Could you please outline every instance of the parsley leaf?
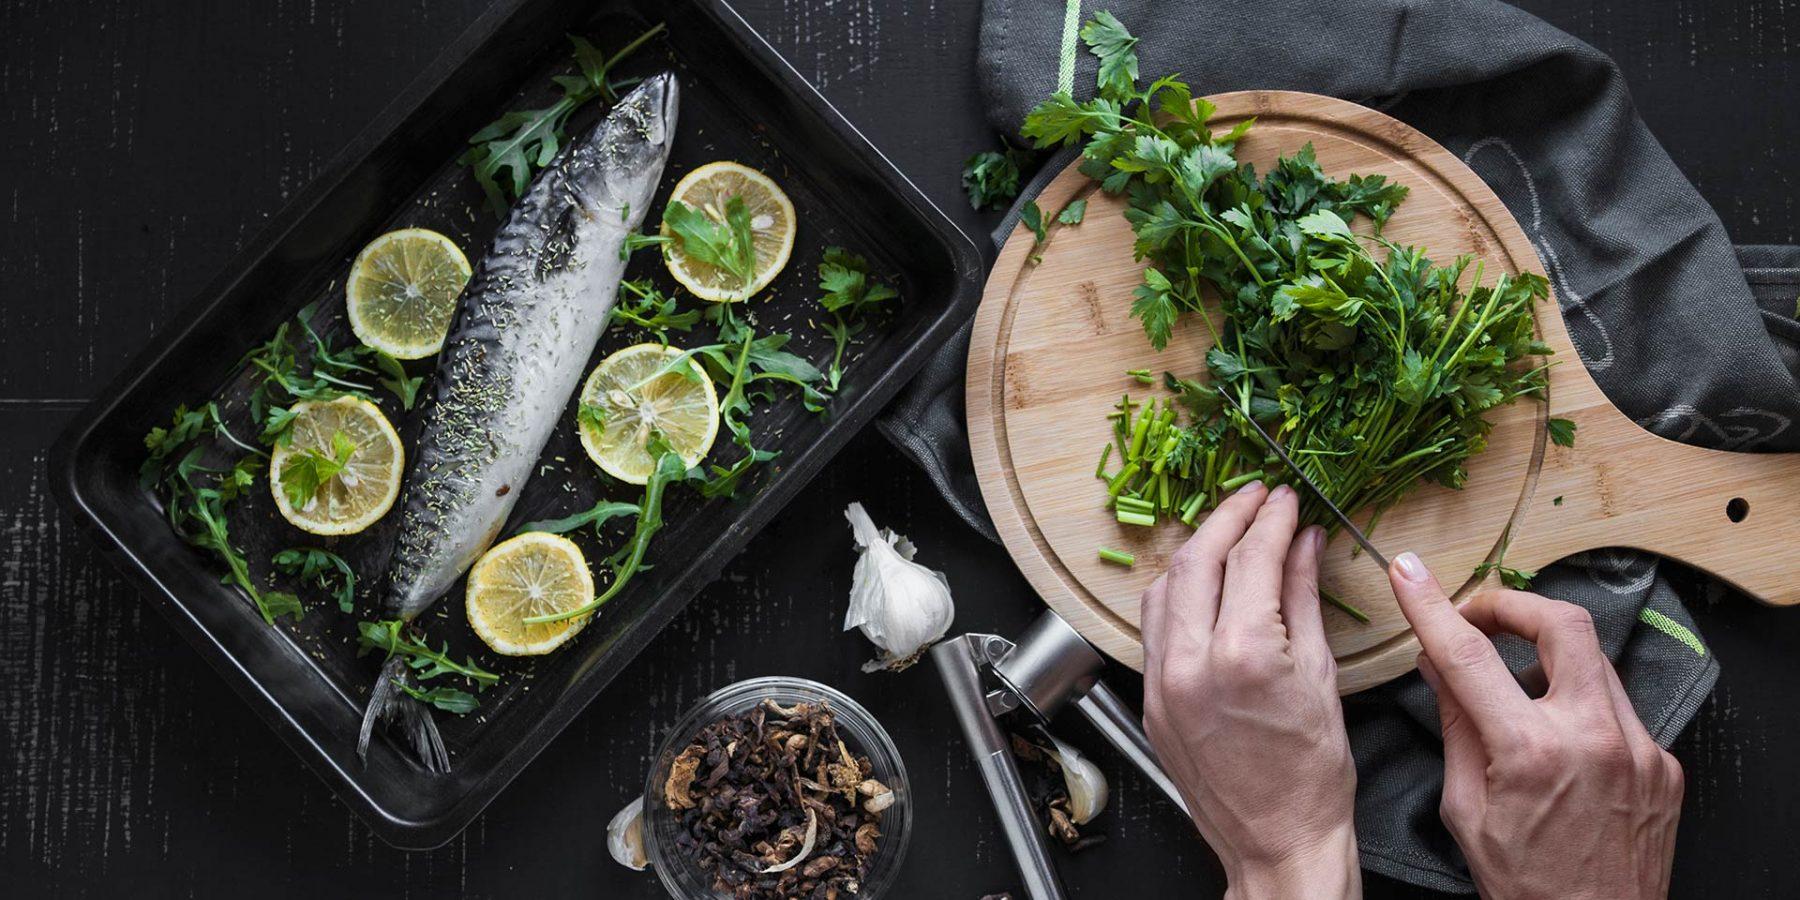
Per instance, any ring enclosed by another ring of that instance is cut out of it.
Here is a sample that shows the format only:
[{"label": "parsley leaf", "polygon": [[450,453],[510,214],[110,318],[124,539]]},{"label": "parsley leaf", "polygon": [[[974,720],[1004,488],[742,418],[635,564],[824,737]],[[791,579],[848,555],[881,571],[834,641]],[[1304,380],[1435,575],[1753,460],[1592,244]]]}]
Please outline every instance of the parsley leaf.
[{"label": "parsley leaf", "polygon": [[1484,577],[1491,572],[1497,574],[1503,585],[1514,590],[1530,590],[1537,573],[1532,571],[1508,567],[1497,563],[1484,563],[1477,566],[1474,572],[1475,577],[1479,579]]},{"label": "parsley leaf", "polygon": [[1021,211],[1020,222],[1035,235],[1035,243],[1042,244],[1047,238],[1047,228],[1042,211],[1034,199],[1026,202]]},{"label": "parsley leaf", "polygon": [[987,151],[972,155],[965,161],[962,173],[962,182],[972,208],[977,210],[1001,208],[1018,196],[1022,166],[1029,161],[1029,153],[1008,147],[1004,152]]},{"label": "parsley leaf", "polygon": [[[833,337],[835,346],[833,357],[826,379],[826,391],[837,391],[844,370],[842,360],[848,344],[867,325],[859,319],[898,297],[897,291],[885,284],[871,280],[866,259],[839,247],[827,247],[818,270],[822,295],[818,301],[825,311],[832,313],[832,320],[821,326]],[[796,371],[795,375],[803,377],[805,373]]]},{"label": "parsley leaf", "polygon": [[1571,420],[1563,418],[1550,418],[1547,423],[1549,436],[1553,444],[1563,447],[1574,447],[1577,424]]},{"label": "parsley leaf", "polygon": [[1138,60],[1134,49],[1139,39],[1132,36],[1113,14],[1107,11],[1100,11],[1080,28],[1080,37],[1099,61],[1097,84],[1100,95],[1109,99],[1122,101],[1135,95],[1138,76]]},{"label": "parsley leaf", "polygon": [[1057,221],[1062,224],[1071,225],[1080,224],[1084,219],[1088,201],[1084,198],[1079,198],[1070,201],[1057,215]]},{"label": "parsley leaf", "polygon": [[343,431],[335,431],[332,436],[331,454],[327,455],[314,448],[307,448],[298,453],[293,454],[281,470],[282,487],[290,505],[297,509],[306,507],[325,483],[342,472],[357,449],[357,445]]}]

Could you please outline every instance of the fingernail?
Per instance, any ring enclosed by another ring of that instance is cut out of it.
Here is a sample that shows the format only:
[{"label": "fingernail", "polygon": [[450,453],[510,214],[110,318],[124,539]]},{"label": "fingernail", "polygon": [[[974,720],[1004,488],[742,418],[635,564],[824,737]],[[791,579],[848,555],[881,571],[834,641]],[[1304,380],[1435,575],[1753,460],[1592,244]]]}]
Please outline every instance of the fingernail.
[{"label": "fingernail", "polygon": [[1308,538],[1312,543],[1312,549],[1316,552],[1322,551],[1326,542],[1326,536],[1325,531],[1322,527],[1314,525],[1308,529]]},{"label": "fingernail", "polygon": [[1261,490],[1264,486],[1260,480],[1253,480],[1238,489],[1237,494],[1246,494]]},{"label": "fingernail", "polygon": [[1394,560],[1394,567],[1400,574],[1402,578],[1410,582],[1421,582],[1428,576],[1428,572],[1419,557],[1411,551],[1400,553]]},{"label": "fingernail", "polygon": [[1285,483],[1277,486],[1270,494],[1270,500],[1283,499],[1294,493],[1293,488]]}]

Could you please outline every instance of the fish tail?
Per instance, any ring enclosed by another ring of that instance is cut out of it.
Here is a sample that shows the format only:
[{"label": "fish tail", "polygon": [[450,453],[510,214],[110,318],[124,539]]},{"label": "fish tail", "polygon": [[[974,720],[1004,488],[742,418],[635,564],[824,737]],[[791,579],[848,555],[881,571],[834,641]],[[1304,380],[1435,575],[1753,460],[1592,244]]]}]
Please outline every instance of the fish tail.
[{"label": "fish tail", "polygon": [[403,657],[392,656],[385,661],[370,696],[362,722],[357,745],[358,758],[366,763],[368,746],[377,722],[388,722],[397,727],[421,763],[433,774],[447,774],[450,770],[448,754],[431,713],[425,705],[397,688],[397,682],[406,676]]}]

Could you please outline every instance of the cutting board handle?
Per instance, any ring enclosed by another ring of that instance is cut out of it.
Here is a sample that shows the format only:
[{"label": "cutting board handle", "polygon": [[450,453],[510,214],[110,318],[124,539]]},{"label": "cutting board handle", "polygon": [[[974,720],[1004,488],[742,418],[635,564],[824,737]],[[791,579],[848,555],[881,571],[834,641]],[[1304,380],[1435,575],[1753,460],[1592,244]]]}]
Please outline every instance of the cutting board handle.
[{"label": "cutting board handle", "polygon": [[1641,428],[1604,399],[1596,385],[1585,376],[1560,385],[1550,413],[1577,422],[1574,447],[1546,446],[1536,482],[1516,516],[1504,559],[1507,565],[1533,571],[1577,551],[1623,546],[1653,552],[1702,569],[1772,606],[1800,603],[1800,572],[1785,548],[1800,540],[1800,455],[1728,452],[1697,447],[1661,438]]}]

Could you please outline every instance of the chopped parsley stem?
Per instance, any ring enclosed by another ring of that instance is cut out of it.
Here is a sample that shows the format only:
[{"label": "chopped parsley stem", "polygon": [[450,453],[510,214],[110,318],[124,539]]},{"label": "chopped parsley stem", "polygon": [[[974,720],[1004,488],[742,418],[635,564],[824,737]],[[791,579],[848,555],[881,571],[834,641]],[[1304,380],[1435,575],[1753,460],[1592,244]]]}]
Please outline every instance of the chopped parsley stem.
[{"label": "chopped parsley stem", "polygon": [[1135,556],[1130,553],[1103,547],[1098,550],[1100,559],[1128,567],[1135,566]]},{"label": "chopped parsley stem", "polygon": [[1149,527],[1155,525],[1157,520],[1154,514],[1133,512],[1120,510],[1116,512],[1116,520],[1123,524],[1137,525]]},{"label": "chopped parsley stem", "polygon": [[1114,477],[1108,486],[1108,497],[1117,497],[1131,477],[1135,476],[1139,469],[1139,464],[1135,462],[1129,462]]},{"label": "chopped parsley stem", "polygon": [[1367,624],[1371,621],[1369,616],[1363,611],[1327,590],[1320,589],[1319,594],[1324,601],[1344,612],[1363,624]]},{"label": "chopped parsley stem", "polygon": [[1096,478],[1105,481],[1109,480],[1105,472],[1107,464],[1110,459],[1114,446],[1112,443],[1108,443],[1104,448],[1096,468],[1095,473]]},{"label": "chopped parsley stem", "polygon": [[1114,508],[1118,510],[1145,513],[1153,512],[1154,507],[1150,502],[1134,497],[1122,495],[1114,499]]},{"label": "chopped parsley stem", "polygon": [[1233,477],[1220,482],[1218,487],[1221,492],[1230,492],[1259,479],[1263,478],[1265,473],[1262,469],[1256,469]]}]

